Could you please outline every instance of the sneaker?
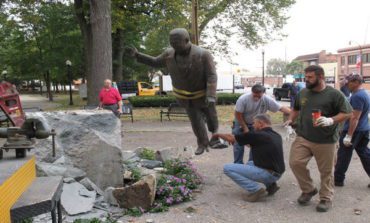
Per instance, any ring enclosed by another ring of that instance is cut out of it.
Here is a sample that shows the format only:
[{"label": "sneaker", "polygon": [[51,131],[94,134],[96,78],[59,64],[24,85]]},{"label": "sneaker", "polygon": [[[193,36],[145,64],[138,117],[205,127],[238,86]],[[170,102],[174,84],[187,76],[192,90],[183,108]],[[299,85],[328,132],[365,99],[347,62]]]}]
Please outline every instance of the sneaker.
[{"label": "sneaker", "polygon": [[268,194],[268,196],[271,196],[275,194],[280,188],[277,184],[276,182],[275,182],[270,185],[271,186],[266,187],[266,190]]},{"label": "sneaker", "polygon": [[204,153],[204,151],[210,152],[209,151],[207,147],[206,148],[202,147],[198,147],[196,151],[195,150],[195,155],[200,155]]},{"label": "sneaker", "polygon": [[343,187],[344,186],[344,182],[335,181],[334,184],[335,186],[339,187]]},{"label": "sneaker", "polygon": [[249,202],[255,202],[262,198],[263,196],[264,198],[267,194],[266,190],[263,188],[261,188],[261,189],[253,193],[249,194],[244,197],[244,201],[245,200]]},{"label": "sneaker", "polygon": [[332,202],[330,201],[324,200],[320,200],[319,204],[316,207],[317,212],[327,212],[332,206]]},{"label": "sneaker", "polygon": [[300,197],[297,200],[300,205],[307,205],[314,195],[315,196],[318,192],[319,191],[315,188],[314,190],[308,193],[302,193]]},{"label": "sneaker", "polygon": [[209,144],[212,149],[223,149],[228,148],[228,146],[223,140],[219,139],[211,139],[211,142],[210,140]]}]

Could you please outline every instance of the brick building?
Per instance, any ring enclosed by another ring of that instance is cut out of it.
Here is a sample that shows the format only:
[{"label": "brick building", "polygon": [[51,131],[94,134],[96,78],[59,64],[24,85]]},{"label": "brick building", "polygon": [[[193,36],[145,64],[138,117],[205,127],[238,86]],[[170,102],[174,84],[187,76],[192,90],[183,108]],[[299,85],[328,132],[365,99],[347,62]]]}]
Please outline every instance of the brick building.
[{"label": "brick building", "polygon": [[310,65],[316,65],[330,63],[336,63],[337,61],[337,56],[336,54],[328,53],[327,54],[325,50],[323,50],[318,53],[303,55],[299,56],[294,59],[294,61],[301,61],[304,65],[304,67],[306,67]]},{"label": "brick building", "polygon": [[[273,77],[268,76],[264,78],[264,81],[265,85],[268,85],[272,87],[277,87],[282,85],[283,83],[283,77],[277,77],[275,76]],[[262,77],[242,77],[241,79],[241,83],[245,86],[250,87],[256,84],[261,84],[262,82]]]},{"label": "brick building", "polygon": [[370,44],[365,45],[353,47],[343,48],[338,50],[338,73],[340,80],[345,75],[355,72],[360,74],[361,72],[361,66],[359,62],[359,55],[362,54],[362,73],[364,77],[365,81],[365,82],[370,83]]}]

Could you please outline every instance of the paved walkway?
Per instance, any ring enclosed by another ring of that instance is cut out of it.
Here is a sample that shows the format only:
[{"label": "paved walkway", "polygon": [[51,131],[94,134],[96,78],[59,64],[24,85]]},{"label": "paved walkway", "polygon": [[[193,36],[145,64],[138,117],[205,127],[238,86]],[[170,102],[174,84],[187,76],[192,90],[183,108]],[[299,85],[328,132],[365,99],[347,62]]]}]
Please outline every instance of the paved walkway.
[{"label": "paved walkway", "polygon": [[53,102],[51,102],[44,96],[46,95],[32,94],[22,94],[21,93],[20,98],[22,105],[22,107],[27,108],[34,107],[38,107],[44,110],[52,109],[58,107],[58,104]]},{"label": "paved walkway", "polygon": [[[281,189],[273,196],[262,202],[250,203],[243,201],[240,196],[245,192],[223,174],[223,165],[232,161],[232,148],[221,150],[212,150],[208,153],[195,157],[194,162],[206,178],[203,192],[197,195],[194,201],[171,207],[169,212],[157,214],[146,214],[140,218],[124,217],[122,222],[143,222],[147,219],[154,219],[154,222],[167,223],[182,223],[197,222],[201,223],[218,222],[311,222],[323,223],[332,222],[338,223],[351,222],[368,223],[370,218],[370,189],[366,187],[370,181],[362,167],[359,159],[355,153],[349,169],[345,187],[336,189],[333,209],[327,213],[319,213],[315,212],[315,206],[318,201],[318,196],[314,197],[312,204],[306,207],[299,207],[296,200],[300,193],[295,179],[288,165],[288,158],[291,142],[284,141],[284,148],[287,170],[279,182]],[[127,121],[123,121],[124,126],[123,149],[132,150],[140,146],[147,146],[157,149],[173,146],[195,146],[195,139],[190,128],[190,123],[185,121],[145,122],[136,122],[132,124]],[[319,187],[319,176],[315,161],[310,161],[309,167],[315,183]],[[186,213],[185,209],[190,206],[196,209],[196,213]],[[230,132],[230,126],[221,126],[221,132]],[[280,126],[274,126],[283,135],[285,130]],[[354,213],[355,208],[361,210],[360,216]]]}]

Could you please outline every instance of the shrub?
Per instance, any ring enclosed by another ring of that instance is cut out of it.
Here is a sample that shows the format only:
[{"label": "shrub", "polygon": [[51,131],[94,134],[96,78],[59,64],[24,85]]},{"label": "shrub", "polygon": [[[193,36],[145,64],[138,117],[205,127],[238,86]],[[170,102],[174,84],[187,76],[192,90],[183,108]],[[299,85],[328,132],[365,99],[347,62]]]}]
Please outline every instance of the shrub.
[{"label": "shrub", "polygon": [[[169,95],[165,96],[137,96],[131,97],[128,99],[133,106],[134,107],[168,107],[171,103],[175,103],[176,102],[176,98],[172,95]],[[237,100],[241,95],[241,94],[222,93],[218,93],[220,94],[217,94],[217,104],[222,105],[226,105],[235,104]]]},{"label": "shrub", "polygon": [[155,160],[156,157],[155,156],[156,152],[155,154],[155,151],[145,148],[144,148],[142,152],[139,155],[140,158],[150,160]]},{"label": "shrub", "polygon": [[145,213],[145,210],[139,207],[140,208],[135,207],[134,208],[126,209],[123,214],[126,215],[128,215],[134,217],[138,217]]},{"label": "shrub", "polygon": [[133,97],[129,97],[128,101],[129,100],[133,107],[168,107],[171,103],[175,103],[176,102],[176,98],[173,96],[135,96]]}]

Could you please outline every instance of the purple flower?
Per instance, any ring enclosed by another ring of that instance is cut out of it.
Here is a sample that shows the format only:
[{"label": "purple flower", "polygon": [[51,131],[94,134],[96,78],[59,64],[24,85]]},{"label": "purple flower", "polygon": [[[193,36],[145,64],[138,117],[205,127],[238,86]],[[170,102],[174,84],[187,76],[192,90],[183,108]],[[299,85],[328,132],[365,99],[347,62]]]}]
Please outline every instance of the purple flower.
[{"label": "purple flower", "polygon": [[173,202],[173,198],[172,197],[168,197],[166,200],[167,205],[168,204],[172,204]]}]

